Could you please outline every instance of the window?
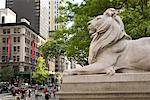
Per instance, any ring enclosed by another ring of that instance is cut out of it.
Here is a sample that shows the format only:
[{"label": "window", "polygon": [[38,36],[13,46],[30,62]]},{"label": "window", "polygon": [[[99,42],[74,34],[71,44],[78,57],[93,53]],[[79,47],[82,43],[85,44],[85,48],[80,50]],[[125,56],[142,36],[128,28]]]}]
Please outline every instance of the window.
[{"label": "window", "polygon": [[26,38],[25,37],[25,42],[26,44],[30,44],[30,40]]},{"label": "window", "polygon": [[20,52],[20,46],[14,46],[13,49],[15,53],[18,52]]},{"label": "window", "polygon": [[5,62],[5,56],[2,56],[2,62]]},{"label": "window", "polygon": [[8,37],[7,39],[7,44],[8,42]]},{"label": "window", "polygon": [[13,47],[14,51],[15,53],[16,51],[16,46]]},{"label": "window", "polygon": [[10,34],[10,29],[7,29],[7,34]]},{"label": "window", "polygon": [[55,30],[57,30],[57,26],[55,24]]},{"label": "window", "polygon": [[6,29],[3,29],[3,34],[6,34]]},{"label": "window", "polygon": [[3,43],[6,43],[6,38],[4,38],[2,39]]},{"label": "window", "polygon": [[6,47],[2,47],[2,51],[3,53],[6,52]]},{"label": "window", "polygon": [[21,60],[20,59],[19,55],[18,57],[17,55],[17,61]]},{"label": "window", "polygon": [[22,32],[21,31],[20,27],[19,29],[18,27],[18,33]]},{"label": "window", "polygon": [[25,46],[25,52],[27,52],[27,48]]},{"label": "window", "polygon": [[29,57],[25,56],[25,62],[29,62]]},{"label": "window", "polygon": [[16,38],[19,40],[16,41],[20,42],[20,37]]},{"label": "window", "polygon": [[20,33],[21,29],[19,28],[14,28],[14,33]]},{"label": "window", "polygon": [[30,62],[32,62],[32,58],[30,58]]},{"label": "window", "polygon": [[18,42],[19,44],[20,40],[20,37],[14,37],[14,43]]},{"label": "window", "polygon": [[13,56],[13,60],[15,63],[16,59],[16,56]]},{"label": "window", "polygon": [[8,57],[6,56],[2,56],[2,62],[4,62],[8,61]]},{"label": "window", "polygon": [[25,38],[25,43],[27,43],[27,38]]},{"label": "window", "polygon": [[20,52],[20,46],[17,46],[17,52]]},{"label": "window", "polygon": [[17,28],[14,28],[14,33],[17,33]]},{"label": "window", "polygon": [[31,34],[31,38],[35,39],[35,35],[33,34]]},{"label": "window", "polygon": [[5,22],[5,18],[6,17],[2,16],[2,21],[1,21],[3,25]]},{"label": "window", "polygon": [[24,71],[28,71],[29,69],[28,65],[27,67],[26,65],[24,68]]},{"label": "window", "polygon": [[29,48],[25,47],[25,51],[28,55],[29,53]]},{"label": "window", "polygon": [[16,41],[16,37],[14,37],[14,44]]}]

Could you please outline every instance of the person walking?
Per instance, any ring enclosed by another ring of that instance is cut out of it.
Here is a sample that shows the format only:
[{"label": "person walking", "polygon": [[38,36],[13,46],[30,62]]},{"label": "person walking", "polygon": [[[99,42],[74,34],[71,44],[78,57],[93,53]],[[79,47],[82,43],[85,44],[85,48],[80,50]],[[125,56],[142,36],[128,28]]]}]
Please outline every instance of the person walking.
[{"label": "person walking", "polygon": [[24,88],[22,88],[21,91],[21,99],[24,99],[25,97],[25,92],[26,92]]},{"label": "person walking", "polygon": [[45,100],[49,100],[49,91],[48,86],[45,86],[44,90],[45,96]]},{"label": "person walking", "polygon": [[31,91],[30,87],[27,91],[27,95],[26,100],[31,100]]},{"label": "person walking", "polygon": [[49,93],[47,91],[45,94],[45,100],[49,100]]},{"label": "person walking", "polygon": [[57,88],[55,84],[53,84],[51,88],[52,93],[54,98],[55,98],[55,94],[57,90]]},{"label": "person walking", "polygon": [[16,100],[20,100],[20,97],[17,97]]}]

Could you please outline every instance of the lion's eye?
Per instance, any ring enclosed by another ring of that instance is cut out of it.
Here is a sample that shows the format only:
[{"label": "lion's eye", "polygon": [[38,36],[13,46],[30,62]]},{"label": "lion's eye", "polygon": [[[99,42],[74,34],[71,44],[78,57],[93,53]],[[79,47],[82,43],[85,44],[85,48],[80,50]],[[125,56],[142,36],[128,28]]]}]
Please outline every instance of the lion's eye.
[{"label": "lion's eye", "polygon": [[92,22],[88,22],[87,25],[90,25],[91,23]]},{"label": "lion's eye", "polygon": [[101,17],[97,17],[97,20],[101,19]]},{"label": "lion's eye", "polygon": [[96,18],[97,20],[101,19],[101,16],[100,16]]}]

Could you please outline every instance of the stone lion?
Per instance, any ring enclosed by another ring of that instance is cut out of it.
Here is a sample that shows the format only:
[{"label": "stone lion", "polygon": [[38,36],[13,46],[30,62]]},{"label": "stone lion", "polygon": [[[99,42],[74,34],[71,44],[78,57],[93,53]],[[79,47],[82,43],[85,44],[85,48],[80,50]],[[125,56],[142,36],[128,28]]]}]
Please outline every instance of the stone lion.
[{"label": "stone lion", "polygon": [[103,73],[112,75],[116,72],[140,72],[149,71],[150,69],[150,39],[149,37],[141,38],[136,40],[132,40],[130,36],[126,34],[124,27],[124,25],[118,13],[115,9],[111,8],[110,8],[105,11],[103,15],[100,15],[95,18],[88,23],[89,27],[89,32],[91,35],[92,39],[89,50],[89,55],[88,59],[89,65],[79,68],[64,71],[64,75],[84,74],[92,74]]}]

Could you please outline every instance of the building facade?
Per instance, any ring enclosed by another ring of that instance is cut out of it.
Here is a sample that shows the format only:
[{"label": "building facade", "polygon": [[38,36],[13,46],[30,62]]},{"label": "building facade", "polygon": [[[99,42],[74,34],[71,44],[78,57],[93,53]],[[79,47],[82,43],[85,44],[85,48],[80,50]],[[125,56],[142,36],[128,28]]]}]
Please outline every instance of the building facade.
[{"label": "building facade", "polygon": [[11,10],[7,8],[8,9],[0,9],[0,23],[16,23],[16,14]]},{"label": "building facade", "polygon": [[38,45],[44,43],[45,39],[41,36],[31,27],[27,24],[23,22],[21,23],[12,23],[0,24],[0,68],[8,67],[13,68],[15,72],[20,73],[29,73],[34,69],[36,64],[36,60],[40,55],[38,48]]},{"label": "building facade", "polygon": [[49,3],[49,31],[52,32],[60,28],[60,24],[56,22],[57,18],[59,17],[61,13],[59,9],[59,8],[61,5],[61,0],[50,0]]},{"label": "building facade", "polygon": [[48,1],[50,0],[6,0],[6,8],[9,8],[14,11],[17,15],[17,23],[23,18],[27,19],[31,24],[31,26],[37,30],[38,32],[39,33],[46,38],[48,37],[48,33],[49,29],[48,30],[49,22],[49,16],[48,12],[49,8],[49,3]]}]

